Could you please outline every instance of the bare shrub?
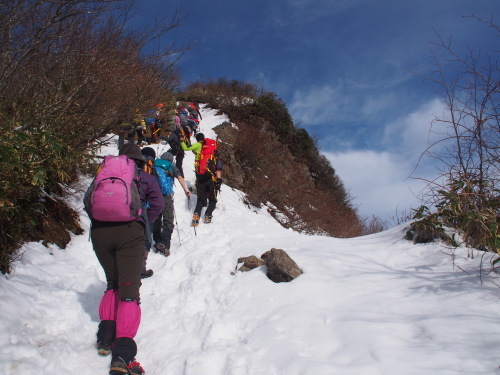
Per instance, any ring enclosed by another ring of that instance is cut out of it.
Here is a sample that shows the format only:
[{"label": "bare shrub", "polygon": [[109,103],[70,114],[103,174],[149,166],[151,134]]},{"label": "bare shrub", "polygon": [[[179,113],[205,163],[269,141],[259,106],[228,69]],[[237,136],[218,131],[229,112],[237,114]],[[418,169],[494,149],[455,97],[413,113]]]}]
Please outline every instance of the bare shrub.
[{"label": "bare shrub", "polygon": [[389,227],[388,226],[387,222],[380,218],[373,215],[373,216],[364,220],[364,228],[363,230],[364,234],[372,234],[381,232],[387,229]]},{"label": "bare shrub", "polygon": [[171,18],[160,19],[150,27],[142,30],[131,30],[127,23],[134,1],[122,0],[97,1],[93,0],[13,0],[3,1],[0,8],[0,129],[3,133],[0,166],[2,188],[0,192],[0,271],[9,272],[14,250],[22,241],[33,238],[42,218],[38,213],[56,206],[48,207],[45,197],[56,191],[61,184],[69,183],[75,178],[77,167],[88,160],[88,147],[97,138],[112,130],[117,124],[130,121],[135,113],[151,107],[156,101],[169,96],[179,83],[174,64],[185,49],[175,49],[169,45],[148,54],[144,54],[144,47],[179,24],[181,13],[176,10]]},{"label": "bare shrub", "polygon": [[[445,226],[457,229],[463,237],[466,245],[500,254],[500,241],[499,236],[500,220],[499,216],[500,140],[498,105],[500,101],[500,84],[498,72],[498,50],[494,46],[492,50],[481,53],[469,47],[463,56],[454,50],[451,40],[445,40],[438,35],[435,44],[437,51],[444,53],[444,57],[439,56],[437,52],[433,53],[434,70],[423,77],[433,84],[447,110],[446,115],[435,118],[432,127],[439,126],[439,139],[429,146],[424,155],[432,158],[440,163],[441,169],[439,180],[444,182],[429,181],[428,206],[422,206],[417,210],[415,228],[422,227],[427,231],[445,235]],[[482,20],[476,17],[471,17],[482,25],[487,27],[499,36],[500,28],[490,20]],[[454,239],[449,238],[450,244],[459,245]],[[433,205],[435,212],[430,211]]]}]

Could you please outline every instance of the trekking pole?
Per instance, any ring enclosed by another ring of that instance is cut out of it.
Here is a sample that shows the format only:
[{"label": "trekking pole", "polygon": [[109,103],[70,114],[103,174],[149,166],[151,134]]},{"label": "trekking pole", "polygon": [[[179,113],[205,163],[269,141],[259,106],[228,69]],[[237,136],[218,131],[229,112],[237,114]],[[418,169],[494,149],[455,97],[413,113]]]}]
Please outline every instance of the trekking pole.
[{"label": "trekking pole", "polygon": [[179,246],[181,246],[182,245],[181,240],[179,229],[178,223],[176,215],[175,208],[174,209],[174,215],[175,223],[178,235],[179,241]]}]

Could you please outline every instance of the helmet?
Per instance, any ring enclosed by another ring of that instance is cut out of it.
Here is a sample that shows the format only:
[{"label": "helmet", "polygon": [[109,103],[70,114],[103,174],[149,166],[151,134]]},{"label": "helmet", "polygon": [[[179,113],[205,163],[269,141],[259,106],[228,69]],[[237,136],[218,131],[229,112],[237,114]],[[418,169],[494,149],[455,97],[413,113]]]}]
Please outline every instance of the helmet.
[{"label": "helmet", "polygon": [[158,103],[156,106],[157,109],[163,109],[164,108],[164,104],[162,103]]}]

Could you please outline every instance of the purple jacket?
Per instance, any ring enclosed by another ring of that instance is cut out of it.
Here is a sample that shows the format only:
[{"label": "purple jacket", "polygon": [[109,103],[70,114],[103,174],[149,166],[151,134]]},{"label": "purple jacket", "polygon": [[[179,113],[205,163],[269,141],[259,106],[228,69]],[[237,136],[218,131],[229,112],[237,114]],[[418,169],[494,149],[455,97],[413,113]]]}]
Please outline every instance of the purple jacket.
[{"label": "purple jacket", "polygon": [[164,202],[162,193],[159,185],[155,177],[142,170],[140,171],[141,187],[141,200],[147,203],[147,214],[149,222],[152,223],[158,218],[162,211],[164,206]]}]

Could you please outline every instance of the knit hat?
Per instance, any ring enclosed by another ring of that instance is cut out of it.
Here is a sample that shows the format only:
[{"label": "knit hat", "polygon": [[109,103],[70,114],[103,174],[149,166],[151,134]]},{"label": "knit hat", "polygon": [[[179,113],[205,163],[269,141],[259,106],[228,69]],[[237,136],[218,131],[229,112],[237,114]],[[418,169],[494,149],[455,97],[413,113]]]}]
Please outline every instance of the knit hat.
[{"label": "knit hat", "polygon": [[143,149],[142,147],[141,153],[147,161],[148,160],[152,160],[156,159],[156,154],[153,148],[149,147],[144,147]]},{"label": "knit hat", "polygon": [[125,155],[132,159],[143,161],[145,160],[143,155],[138,145],[136,144],[127,143],[122,146],[119,151],[119,155]]},{"label": "knit hat", "polygon": [[205,137],[203,133],[197,133],[195,137],[198,142],[200,142],[205,139]]},{"label": "knit hat", "polygon": [[167,160],[171,162],[173,162],[174,157],[172,153],[168,152],[166,152],[161,155],[161,159]]}]

